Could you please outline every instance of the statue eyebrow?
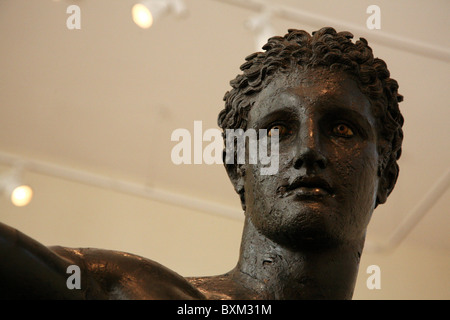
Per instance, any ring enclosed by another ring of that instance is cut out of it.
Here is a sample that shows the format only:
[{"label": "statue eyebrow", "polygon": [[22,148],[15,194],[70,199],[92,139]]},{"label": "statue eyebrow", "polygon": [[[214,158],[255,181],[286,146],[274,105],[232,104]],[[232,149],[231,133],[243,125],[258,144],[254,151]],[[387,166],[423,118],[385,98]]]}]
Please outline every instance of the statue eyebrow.
[{"label": "statue eyebrow", "polygon": [[251,127],[263,129],[267,126],[271,124],[272,122],[282,120],[288,122],[290,122],[298,120],[298,116],[296,112],[295,111],[295,107],[291,106],[283,106],[269,112],[255,122],[255,124]]}]

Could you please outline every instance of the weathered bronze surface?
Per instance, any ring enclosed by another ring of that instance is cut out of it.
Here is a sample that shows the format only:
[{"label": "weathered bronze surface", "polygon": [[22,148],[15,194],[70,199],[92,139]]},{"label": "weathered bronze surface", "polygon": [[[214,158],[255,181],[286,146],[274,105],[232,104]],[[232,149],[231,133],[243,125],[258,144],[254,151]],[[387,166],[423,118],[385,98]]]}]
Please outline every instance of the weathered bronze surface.
[{"label": "weathered bronze surface", "polygon": [[[402,96],[397,93],[398,83],[390,77],[384,61],[374,58],[364,38],[352,43],[352,35],[347,32],[336,33],[333,28],[324,28],[311,35],[301,30],[290,30],[286,36],[270,38],[263,52],[250,55],[240,69],[244,72],[231,82],[232,88],[225,96],[225,108],[219,115],[219,126],[223,129],[279,129],[279,168],[275,175],[261,175],[258,164],[224,164],[245,212],[245,221],[239,259],[235,268],[224,275],[186,278],[149,259],[122,252],[94,249],[76,249],[60,247],[46,247],[9,226],[0,223],[0,298],[65,299],[351,299],[353,292],[368,225],[375,207],[385,202],[396,182],[398,174],[397,160],[401,153],[403,119],[398,108]],[[66,285],[67,267],[72,264],[79,265],[82,275],[81,290],[69,290]]]}]

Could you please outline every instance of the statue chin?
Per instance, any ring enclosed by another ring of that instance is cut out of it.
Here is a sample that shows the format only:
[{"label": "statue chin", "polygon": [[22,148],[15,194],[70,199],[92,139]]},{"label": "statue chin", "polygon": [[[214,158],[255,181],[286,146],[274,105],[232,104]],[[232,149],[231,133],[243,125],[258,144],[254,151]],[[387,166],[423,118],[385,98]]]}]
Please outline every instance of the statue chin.
[{"label": "statue chin", "polygon": [[337,234],[333,234],[332,230],[324,220],[323,217],[316,214],[308,214],[303,212],[292,217],[286,217],[280,220],[263,219],[255,217],[250,217],[251,223],[259,233],[276,243],[285,247],[293,249],[324,248],[331,248],[336,246],[341,242]]}]

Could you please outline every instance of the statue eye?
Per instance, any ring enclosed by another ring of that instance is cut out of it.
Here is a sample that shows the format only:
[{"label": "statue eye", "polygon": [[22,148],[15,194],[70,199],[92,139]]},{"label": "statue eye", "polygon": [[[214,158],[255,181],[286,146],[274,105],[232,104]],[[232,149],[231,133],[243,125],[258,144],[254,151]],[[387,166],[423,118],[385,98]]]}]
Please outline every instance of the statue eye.
[{"label": "statue eye", "polygon": [[333,133],[339,136],[346,137],[350,137],[354,135],[354,134],[351,128],[345,124],[341,123],[340,123],[333,127]]},{"label": "statue eye", "polygon": [[268,135],[269,137],[272,136],[272,130],[278,129],[278,134],[280,137],[283,136],[292,134],[292,130],[288,130],[285,125],[277,124],[269,128]]}]

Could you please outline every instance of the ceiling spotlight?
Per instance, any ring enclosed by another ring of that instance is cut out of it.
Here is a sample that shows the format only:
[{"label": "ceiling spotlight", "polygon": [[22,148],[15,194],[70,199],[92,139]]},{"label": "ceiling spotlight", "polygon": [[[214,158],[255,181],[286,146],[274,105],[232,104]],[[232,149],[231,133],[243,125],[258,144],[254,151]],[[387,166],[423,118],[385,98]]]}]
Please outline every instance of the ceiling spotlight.
[{"label": "ceiling spotlight", "polygon": [[16,187],[15,187],[11,193],[10,199],[12,203],[16,206],[26,206],[31,200],[33,195],[33,191],[30,186],[26,185],[20,185]]},{"label": "ceiling spotlight", "polygon": [[175,13],[175,15],[180,16],[187,12],[186,6],[182,0],[148,0],[135,4],[132,8],[132,17],[134,22],[140,27],[144,29],[150,28],[153,25],[154,21],[166,13],[171,12]]},{"label": "ceiling spotlight", "polygon": [[33,191],[30,186],[26,185],[21,182],[21,169],[16,168],[0,176],[0,192],[7,196],[11,202],[16,206],[24,206],[28,205],[31,200],[33,196]]},{"label": "ceiling spotlight", "polygon": [[277,34],[271,24],[270,20],[272,15],[270,10],[265,10],[259,14],[248,19],[245,24],[247,28],[254,32],[255,36],[255,46],[256,50],[260,51],[265,44],[266,44],[268,39]]}]

